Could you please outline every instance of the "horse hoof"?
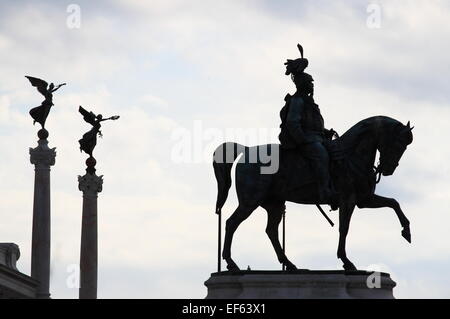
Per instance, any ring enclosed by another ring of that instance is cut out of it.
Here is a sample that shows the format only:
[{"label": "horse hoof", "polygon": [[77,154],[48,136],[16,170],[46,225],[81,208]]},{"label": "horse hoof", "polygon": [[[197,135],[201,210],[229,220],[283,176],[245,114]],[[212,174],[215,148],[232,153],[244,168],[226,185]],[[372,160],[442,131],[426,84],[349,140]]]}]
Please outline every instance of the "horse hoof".
[{"label": "horse hoof", "polygon": [[240,269],[233,261],[232,263],[228,263],[227,265],[227,269],[231,272],[239,272],[240,270]]},{"label": "horse hoof", "polygon": [[350,263],[344,263],[343,267],[345,271],[357,271],[357,269],[353,263],[349,262]]},{"label": "horse hoof", "polygon": [[288,263],[284,263],[284,265],[286,269],[286,271],[297,271],[298,269],[295,265],[290,262]]},{"label": "horse hoof", "polygon": [[404,237],[410,244],[411,242],[411,235],[409,227],[405,227],[402,231],[401,233],[403,238]]}]

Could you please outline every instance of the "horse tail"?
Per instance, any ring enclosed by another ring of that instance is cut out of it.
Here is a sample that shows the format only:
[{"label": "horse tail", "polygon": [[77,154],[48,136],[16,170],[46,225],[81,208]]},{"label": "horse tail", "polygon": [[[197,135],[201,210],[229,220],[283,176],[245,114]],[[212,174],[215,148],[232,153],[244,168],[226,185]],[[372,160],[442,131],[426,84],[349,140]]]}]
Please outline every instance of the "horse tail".
[{"label": "horse tail", "polygon": [[232,167],[234,162],[240,154],[244,152],[247,147],[237,143],[230,142],[221,144],[215,151],[213,157],[213,164],[215,176],[218,184],[218,192],[216,204],[216,214],[220,214],[222,208],[226,201],[232,183],[231,174]]}]

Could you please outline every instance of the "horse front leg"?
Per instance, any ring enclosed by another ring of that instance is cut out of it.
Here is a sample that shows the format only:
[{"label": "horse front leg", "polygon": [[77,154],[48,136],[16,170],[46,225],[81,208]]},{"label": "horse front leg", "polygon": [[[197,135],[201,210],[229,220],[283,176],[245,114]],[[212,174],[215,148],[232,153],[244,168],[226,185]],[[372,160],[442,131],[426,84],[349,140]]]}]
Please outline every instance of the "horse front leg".
[{"label": "horse front leg", "polygon": [[358,205],[359,208],[379,208],[388,207],[394,210],[398,218],[403,229],[401,233],[404,238],[410,243],[411,243],[410,223],[408,219],[404,214],[399,204],[396,200],[392,198],[388,198],[384,197],[374,194],[370,199]]},{"label": "horse front leg", "polygon": [[347,202],[348,203],[341,203],[339,213],[339,232],[340,232],[338,249],[337,253],[337,257],[343,262],[343,266],[344,270],[349,271],[356,271],[357,269],[353,263],[347,258],[346,251],[346,239],[349,229],[350,222],[355,206],[355,204]]}]

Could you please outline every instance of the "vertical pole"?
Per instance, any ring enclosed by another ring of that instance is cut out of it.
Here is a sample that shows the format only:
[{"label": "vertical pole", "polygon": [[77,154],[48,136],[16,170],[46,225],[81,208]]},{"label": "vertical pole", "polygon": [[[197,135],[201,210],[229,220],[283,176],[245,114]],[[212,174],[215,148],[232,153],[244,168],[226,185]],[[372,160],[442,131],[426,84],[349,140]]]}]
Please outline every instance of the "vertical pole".
[{"label": "vertical pole", "polygon": [[97,299],[98,268],[98,236],[97,205],[98,192],[102,192],[103,176],[98,176],[94,173],[88,173],[83,176],[78,176],[79,186],[79,190],[83,192],[82,225],[80,259],[80,280],[79,299]]},{"label": "vertical pole", "polygon": [[222,239],[222,220],[221,211],[219,211],[218,214],[218,267],[218,272],[221,272],[221,251],[222,247],[221,243]]},{"label": "vertical pole", "polygon": [[50,182],[50,166],[55,164],[56,153],[55,148],[51,149],[48,146],[48,131],[41,129],[38,133],[39,140],[37,148],[30,148],[29,152],[30,156],[30,161],[35,167],[34,193],[33,212],[32,240],[31,267],[31,277],[37,280],[39,283],[37,290],[37,298],[45,299],[50,298],[50,272],[51,238],[51,221]]},{"label": "vertical pole", "polygon": [[[285,217],[286,212],[284,211],[283,210],[282,219],[282,245],[283,253],[285,256],[286,250],[286,241],[285,234],[286,230]],[[282,268],[283,271],[287,270],[286,269],[286,267],[283,263]]]}]

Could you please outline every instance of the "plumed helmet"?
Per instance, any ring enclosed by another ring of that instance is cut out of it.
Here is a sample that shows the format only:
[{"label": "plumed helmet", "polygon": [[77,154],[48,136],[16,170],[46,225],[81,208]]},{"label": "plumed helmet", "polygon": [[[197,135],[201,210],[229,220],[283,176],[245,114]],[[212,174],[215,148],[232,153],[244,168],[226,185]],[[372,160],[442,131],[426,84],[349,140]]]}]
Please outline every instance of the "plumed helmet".
[{"label": "plumed helmet", "polygon": [[295,75],[304,72],[304,70],[308,67],[309,63],[307,59],[303,57],[303,48],[300,44],[296,44],[300,52],[301,56],[302,57],[294,60],[289,59],[284,63],[286,66],[286,75]]}]

